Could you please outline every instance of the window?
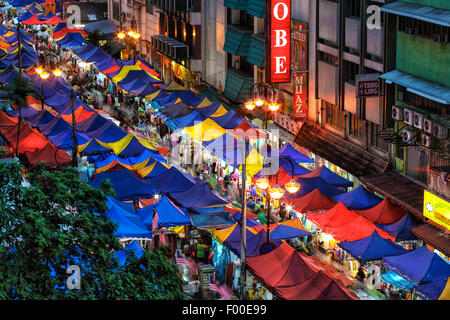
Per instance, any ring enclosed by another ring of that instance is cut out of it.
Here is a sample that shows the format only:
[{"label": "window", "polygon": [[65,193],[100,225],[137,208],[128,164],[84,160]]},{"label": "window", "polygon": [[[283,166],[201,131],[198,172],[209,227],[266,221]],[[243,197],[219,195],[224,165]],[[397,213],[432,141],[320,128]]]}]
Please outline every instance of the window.
[{"label": "window", "polygon": [[366,124],[368,124],[368,121],[358,119],[358,116],[349,113],[349,130],[350,135],[361,140],[365,141],[367,136],[366,133]]},{"label": "window", "polygon": [[319,56],[319,60],[329,62],[333,64],[338,65],[339,58],[335,56],[329,54],[321,51],[318,51]]},{"label": "window", "polygon": [[120,19],[120,14],[119,3],[117,2],[113,2],[113,19],[119,21]]},{"label": "window", "polygon": [[351,0],[350,2],[350,6],[351,16],[360,17],[361,3],[361,1],[359,0]]},{"label": "window", "polygon": [[[448,43],[450,36],[450,28],[443,26],[424,21],[402,16],[399,16],[399,23],[398,27],[399,31],[412,35],[418,36],[433,40],[439,42],[444,42]],[[437,35],[440,38],[436,38]]]},{"label": "window", "polygon": [[371,145],[387,152],[388,150],[388,143],[379,135],[383,130],[381,126],[374,123],[370,122],[370,141]]}]

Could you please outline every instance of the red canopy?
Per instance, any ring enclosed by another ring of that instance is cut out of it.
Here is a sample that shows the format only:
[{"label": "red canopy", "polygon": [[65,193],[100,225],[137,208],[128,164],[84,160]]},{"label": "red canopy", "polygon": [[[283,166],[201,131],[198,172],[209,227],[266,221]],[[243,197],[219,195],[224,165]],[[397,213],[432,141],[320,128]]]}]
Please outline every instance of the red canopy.
[{"label": "red canopy", "polygon": [[296,300],[313,300],[317,299],[328,300],[356,300],[358,299],[351,291],[344,287],[341,281],[333,278],[323,269],[316,264],[312,263],[310,258],[303,253],[299,253],[291,247],[284,241],[279,247],[266,254],[254,257],[248,257],[246,261],[249,271],[272,292],[279,297],[283,299]]},{"label": "red canopy", "polygon": [[46,143],[48,144],[38,151],[30,152],[28,151],[24,152],[24,155],[31,166],[38,165],[41,161],[53,166],[69,165],[71,163],[71,159],[66,151],[56,148],[52,143]]},{"label": "red canopy", "polygon": [[395,244],[395,238],[377,227],[370,221],[352,211],[347,209],[343,203],[339,202],[331,209],[322,213],[306,213],[307,218],[317,224],[324,232],[333,236],[333,238],[339,241],[356,241],[368,237],[376,230],[382,238],[392,240]]},{"label": "red canopy", "polygon": [[5,112],[1,111],[0,112],[0,128],[5,127],[13,127],[17,124],[18,120],[18,119],[8,116]]},{"label": "red canopy", "polygon": [[[24,122],[25,121],[21,121],[19,141],[19,148],[18,153],[22,153],[26,151],[36,151],[42,149],[48,142],[47,138]],[[11,147],[15,149],[17,138],[18,127],[17,123],[14,127],[4,128],[0,129],[0,133],[8,142]]]},{"label": "red canopy", "polygon": [[309,212],[328,210],[335,206],[335,202],[328,198],[323,195],[317,187],[311,192],[301,197],[297,198],[292,198],[294,199],[289,198],[285,200],[285,203],[290,205],[296,210],[302,213]]},{"label": "red canopy", "polygon": [[371,208],[364,210],[354,210],[357,214],[376,224],[390,224],[396,222],[405,216],[407,212],[406,210],[398,206],[393,204],[390,200],[385,199],[377,205]]}]

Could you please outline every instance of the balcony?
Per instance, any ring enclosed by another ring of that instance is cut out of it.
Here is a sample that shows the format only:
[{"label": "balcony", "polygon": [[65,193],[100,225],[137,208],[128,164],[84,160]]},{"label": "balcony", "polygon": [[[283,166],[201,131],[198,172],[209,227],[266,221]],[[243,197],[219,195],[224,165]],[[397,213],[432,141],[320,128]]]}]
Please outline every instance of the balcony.
[{"label": "balcony", "polygon": [[345,46],[351,49],[353,49],[359,52],[361,47],[360,46],[360,34],[361,26],[360,19],[357,17],[349,17],[345,18]]},{"label": "balcony", "polygon": [[229,68],[227,71],[227,73],[224,94],[225,96],[234,102],[238,103],[242,103],[248,99],[249,91],[250,87],[252,86],[254,82],[253,77],[253,73],[248,72]]},{"label": "balcony", "polygon": [[242,56],[247,56],[250,44],[250,41],[253,30],[245,26],[237,25],[228,25],[225,36],[225,41],[224,45],[223,50],[233,55]]}]

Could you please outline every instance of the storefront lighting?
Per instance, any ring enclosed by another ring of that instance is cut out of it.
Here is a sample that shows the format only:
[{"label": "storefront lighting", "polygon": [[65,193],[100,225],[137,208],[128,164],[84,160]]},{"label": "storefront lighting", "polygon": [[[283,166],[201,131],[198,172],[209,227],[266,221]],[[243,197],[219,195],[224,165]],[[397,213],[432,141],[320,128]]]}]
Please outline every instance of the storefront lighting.
[{"label": "storefront lighting", "polygon": [[269,186],[269,182],[267,178],[263,177],[264,178],[258,178],[255,183],[256,183],[256,184],[260,189],[264,190],[268,188]]},{"label": "storefront lighting", "polygon": [[292,194],[295,194],[300,188],[300,184],[294,180],[292,179],[290,182],[286,183],[285,187],[288,192]]},{"label": "storefront lighting", "polygon": [[280,188],[278,184],[274,187],[269,189],[269,193],[272,199],[274,199],[278,200],[283,196],[285,192],[284,189]]}]

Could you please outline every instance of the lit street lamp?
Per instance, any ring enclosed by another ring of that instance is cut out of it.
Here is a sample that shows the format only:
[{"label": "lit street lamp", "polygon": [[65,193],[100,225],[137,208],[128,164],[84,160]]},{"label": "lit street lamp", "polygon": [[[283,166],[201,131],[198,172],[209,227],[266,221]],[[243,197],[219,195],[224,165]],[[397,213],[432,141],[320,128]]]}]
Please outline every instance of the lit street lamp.
[{"label": "lit street lamp", "polygon": [[[126,33],[122,32],[122,31],[117,34],[118,39],[121,40],[125,39],[127,35],[130,37],[133,43],[133,59],[134,65],[136,62],[136,58],[135,54],[136,50],[136,41],[141,37],[141,36],[139,33],[135,32],[132,30],[131,30]],[[135,41],[133,40],[137,40]]]}]

